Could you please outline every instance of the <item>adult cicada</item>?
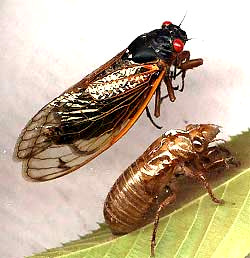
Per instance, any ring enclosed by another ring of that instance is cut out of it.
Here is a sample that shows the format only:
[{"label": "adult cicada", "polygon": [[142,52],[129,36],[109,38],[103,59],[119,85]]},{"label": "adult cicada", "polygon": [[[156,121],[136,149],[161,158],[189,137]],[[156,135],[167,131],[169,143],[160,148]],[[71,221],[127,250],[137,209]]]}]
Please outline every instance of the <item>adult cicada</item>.
[{"label": "adult cicada", "polygon": [[202,59],[190,60],[190,52],[182,50],[188,39],[185,31],[170,22],[164,22],[161,29],[157,29],[139,36],[126,48],[109,61],[97,69],[42,108],[28,123],[19,137],[16,146],[15,156],[23,162],[23,174],[26,179],[36,181],[45,181],[60,177],[79,168],[97,156],[121,138],[138,119],[155,93],[155,116],[159,117],[161,98],[160,87],[162,80],[166,84],[168,95],[171,101],[175,100],[174,89],[172,82],[178,75],[182,77],[182,85],[178,90],[183,91],[185,72],[202,64]]}]

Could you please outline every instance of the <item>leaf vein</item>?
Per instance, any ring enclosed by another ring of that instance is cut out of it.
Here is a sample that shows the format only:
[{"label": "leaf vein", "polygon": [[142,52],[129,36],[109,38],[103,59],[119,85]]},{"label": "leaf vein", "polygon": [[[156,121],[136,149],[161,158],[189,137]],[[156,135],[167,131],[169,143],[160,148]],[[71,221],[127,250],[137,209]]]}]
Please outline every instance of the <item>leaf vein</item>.
[{"label": "leaf vein", "polygon": [[123,257],[125,258],[129,257],[129,255],[133,249],[136,244],[136,243],[138,240],[140,235],[141,235],[142,232],[141,229],[137,235],[136,239],[135,239],[133,244],[130,249],[126,255],[126,256]]},{"label": "leaf vein", "polygon": [[[203,236],[201,241],[198,247],[194,256],[194,258],[196,258],[202,245],[205,240],[207,235],[210,228],[213,223],[211,223],[215,220],[214,219],[219,207],[221,206],[217,205],[217,207],[216,207],[214,212],[208,225],[205,233]],[[224,190],[222,194],[222,199],[226,191],[228,184],[226,184]]]},{"label": "leaf vein", "polygon": [[200,208],[202,199],[199,200],[199,205],[196,212],[193,220],[192,223],[189,228],[184,238],[183,239],[183,240],[178,248],[174,257],[174,258],[177,257],[177,256],[181,249],[184,243],[188,237],[188,236],[190,233],[190,232],[194,225],[197,220],[198,215]]},{"label": "leaf vein", "polygon": [[103,258],[107,257],[108,254],[112,248],[114,243],[116,242],[111,242],[109,247],[106,251],[103,256]]},{"label": "leaf vein", "polygon": [[238,213],[235,218],[229,229],[219,244],[215,250],[213,255],[212,258],[216,252],[228,236],[231,231],[233,228],[238,218],[241,214],[242,211],[246,204],[248,197],[249,199],[250,193],[250,187],[249,189],[245,199],[244,200],[241,207],[238,212]]}]

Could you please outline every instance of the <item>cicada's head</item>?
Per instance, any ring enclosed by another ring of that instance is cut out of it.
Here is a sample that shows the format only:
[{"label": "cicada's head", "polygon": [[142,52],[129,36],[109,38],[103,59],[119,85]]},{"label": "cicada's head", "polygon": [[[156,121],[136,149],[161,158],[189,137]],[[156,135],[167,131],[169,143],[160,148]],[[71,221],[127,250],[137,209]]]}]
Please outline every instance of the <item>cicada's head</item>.
[{"label": "cicada's head", "polygon": [[160,58],[166,61],[174,59],[175,55],[182,52],[185,44],[188,40],[186,32],[183,30],[177,25],[175,25],[168,21],[164,21],[166,22],[163,22],[162,27],[159,31],[155,37],[152,37],[151,44],[152,47],[159,57]]},{"label": "cicada's head", "polygon": [[168,21],[162,23],[162,28],[154,30],[148,33],[143,34],[135,39],[128,48],[128,53],[131,59],[136,62],[141,63],[153,61],[157,59],[163,59],[166,63],[171,64],[175,60],[177,55],[183,51],[184,46],[188,39],[185,31],[181,29],[179,25],[175,25]]},{"label": "cicada's head", "polygon": [[[216,144],[210,144],[218,141],[222,141],[222,139],[216,139],[217,134],[220,132],[219,126],[212,124],[191,124],[186,127],[186,130],[192,143],[193,149],[196,153],[198,155],[200,164],[205,168],[206,172],[212,172],[227,169],[232,166],[236,167],[240,165],[240,163],[230,152],[225,146]],[[193,164],[189,165],[191,170]]]},{"label": "cicada's head", "polygon": [[213,142],[220,131],[219,129],[220,127],[216,125],[212,124],[189,124],[191,125],[187,125],[186,130],[188,131],[190,139],[191,139],[194,150],[198,153],[200,153],[204,151],[208,148],[209,143]]}]

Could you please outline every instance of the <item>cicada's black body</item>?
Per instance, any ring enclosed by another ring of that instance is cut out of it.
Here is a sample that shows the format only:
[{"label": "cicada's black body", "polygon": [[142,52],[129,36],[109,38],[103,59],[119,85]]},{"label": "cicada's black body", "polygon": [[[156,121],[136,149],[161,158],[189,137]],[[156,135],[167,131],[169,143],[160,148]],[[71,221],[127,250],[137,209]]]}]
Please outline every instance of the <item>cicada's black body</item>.
[{"label": "cicada's black body", "polygon": [[127,53],[124,55],[123,59],[130,59],[138,63],[145,63],[154,61],[158,59],[163,60],[170,65],[173,58],[173,43],[175,39],[180,40],[184,45],[188,39],[187,38],[186,32],[182,30],[179,26],[174,25],[170,23],[165,28],[165,26],[161,29],[157,29],[152,31],[148,33],[143,34],[138,37],[129,45]]},{"label": "cicada's black body", "polygon": [[156,98],[155,116],[160,116],[160,85],[163,80],[167,87],[168,95],[171,101],[175,101],[174,88],[171,81],[181,73],[183,84],[186,71],[202,64],[202,59],[190,60],[190,55],[188,51],[182,51],[187,40],[187,35],[180,27],[169,22],[165,22],[161,28],[139,36],[125,49],[105,64],[87,76],[82,80],[67,90],[40,110],[30,121],[23,130],[17,142],[15,155],[18,159],[23,161],[23,174],[26,179],[37,181],[44,181],[60,177],[73,171],[87,163],[108,148],[123,136],[136,121],[147,106],[154,93]]}]

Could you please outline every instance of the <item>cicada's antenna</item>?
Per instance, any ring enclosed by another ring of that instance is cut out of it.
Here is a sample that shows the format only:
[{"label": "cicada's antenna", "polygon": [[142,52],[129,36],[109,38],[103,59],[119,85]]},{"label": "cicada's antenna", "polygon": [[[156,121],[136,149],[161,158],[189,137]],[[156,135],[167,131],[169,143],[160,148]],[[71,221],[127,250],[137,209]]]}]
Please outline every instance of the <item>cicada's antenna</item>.
[{"label": "cicada's antenna", "polygon": [[179,25],[179,27],[180,27],[185,18],[187,14],[187,11],[186,11],[184,16]]}]

